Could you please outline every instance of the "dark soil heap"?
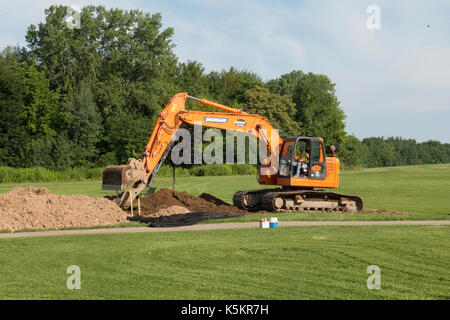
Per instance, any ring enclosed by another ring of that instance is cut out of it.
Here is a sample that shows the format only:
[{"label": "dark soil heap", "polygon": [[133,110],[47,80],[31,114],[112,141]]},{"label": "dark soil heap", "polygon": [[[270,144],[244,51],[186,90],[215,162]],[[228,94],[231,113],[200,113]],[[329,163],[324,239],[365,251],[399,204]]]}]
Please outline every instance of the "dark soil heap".
[{"label": "dark soil heap", "polygon": [[232,214],[243,214],[247,212],[229,204],[207,193],[203,193],[198,197],[192,195],[188,193],[184,192],[173,191],[166,188],[162,188],[155,193],[147,197],[141,199],[141,215],[148,216],[158,216],[158,211],[175,206],[179,207],[180,206],[185,208],[192,212],[218,212]]},{"label": "dark soil heap", "polygon": [[163,188],[151,196],[141,199],[141,216],[135,216],[129,219],[144,222],[148,222],[150,227],[168,227],[190,225],[194,224],[203,220],[227,218],[241,216],[247,212],[229,204],[209,194],[204,193],[197,197],[185,192],[178,192]]}]

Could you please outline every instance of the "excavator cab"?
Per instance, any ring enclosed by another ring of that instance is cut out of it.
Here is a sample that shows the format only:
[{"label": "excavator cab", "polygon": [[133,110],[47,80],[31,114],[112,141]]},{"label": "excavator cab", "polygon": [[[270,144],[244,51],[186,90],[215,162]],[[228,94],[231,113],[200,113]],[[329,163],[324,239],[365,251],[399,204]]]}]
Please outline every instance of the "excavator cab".
[{"label": "excavator cab", "polygon": [[321,138],[309,137],[291,137],[283,138],[284,141],[281,150],[280,156],[279,177],[288,177],[292,179],[326,179],[326,170],[325,149],[323,141]]}]

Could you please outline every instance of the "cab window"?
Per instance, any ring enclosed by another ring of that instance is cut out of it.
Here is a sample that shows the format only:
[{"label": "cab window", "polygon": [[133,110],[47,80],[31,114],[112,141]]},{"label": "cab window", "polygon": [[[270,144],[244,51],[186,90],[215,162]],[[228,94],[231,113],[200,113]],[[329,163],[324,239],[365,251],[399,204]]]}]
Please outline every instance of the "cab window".
[{"label": "cab window", "polygon": [[297,141],[296,147],[296,151],[295,153],[296,159],[300,159],[302,156],[306,158],[310,157],[309,156],[308,143],[307,141],[299,140],[301,141]]},{"label": "cab window", "polygon": [[294,146],[294,141],[288,141],[284,143],[283,149],[281,155],[284,156],[290,155],[293,150]]},{"label": "cab window", "polygon": [[324,160],[322,145],[320,141],[312,141],[312,146],[311,157],[312,161],[317,162],[323,162]]}]

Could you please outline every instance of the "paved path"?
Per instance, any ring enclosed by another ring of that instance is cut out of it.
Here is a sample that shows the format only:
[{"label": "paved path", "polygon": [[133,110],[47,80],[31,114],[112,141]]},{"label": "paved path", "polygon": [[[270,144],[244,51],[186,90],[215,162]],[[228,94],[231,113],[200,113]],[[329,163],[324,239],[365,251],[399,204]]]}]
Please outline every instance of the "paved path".
[{"label": "paved path", "polygon": [[[31,237],[48,236],[71,235],[107,234],[124,233],[159,232],[175,231],[198,230],[234,229],[247,228],[258,228],[259,224],[258,222],[237,222],[235,223],[199,224],[190,226],[174,227],[161,228],[141,227],[92,229],[74,230],[50,231],[23,232],[13,233],[0,233],[0,238],[10,238]],[[450,225],[450,220],[430,220],[424,221],[402,220],[400,221],[285,221],[279,222],[279,227],[290,226],[361,226],[384,225],[418,225],[429,226]]]}]

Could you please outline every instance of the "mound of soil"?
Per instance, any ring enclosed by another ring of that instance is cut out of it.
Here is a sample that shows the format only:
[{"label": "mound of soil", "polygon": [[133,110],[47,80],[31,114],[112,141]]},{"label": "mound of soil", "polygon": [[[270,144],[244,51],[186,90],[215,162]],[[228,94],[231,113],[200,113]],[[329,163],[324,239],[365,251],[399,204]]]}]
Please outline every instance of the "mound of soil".
[{"label": "mound of soil", "polygon": [[151,216],[155,217],[168,216],[176,214],[186,214],[192,212],[183,206],[174,205],[167,208],[160,209],[160,210]]},{"label": "mound of soil", "polygon": [[40,188],[28,187],[26,188],[16,188],[9,192],[4,194],[0,194],[0,230],[5,230],[14,231],[26,229],[54,229],[75,227],[98,226],[112,225],[121,222],[127,221],[126,215],[115,203],[103,198],[94,198],[83,195],[77,195],[69,196],[52,194],[47,188]]},{"label": "mound of soil", "polygon": [[[155,193],[147,197],[141,199],[141,215],[153,217],[166,216],[173,214],[179,214],[182,212],[177,212],[181,206],[191,212],[215,212],[226,213],[232,215],[240,215],[248,212],[229,204],[209,194],[204,193],[197,197],[185,192],[172,191],[172,190],[166,188],[162,188]],[[159,211],[164,210],[162,215]]]},{"label": "mound of soil", "polygon": [[155,193],[147,197],[141,199],[141,215],[128,218],[130,220],[149,223],[149,227],[167,227],[191,225],[199,222],[203,220],[227,218],[241,216],[247,212],[229,204],[221,200],[210,194],[204,193],[197,197],[185,192],[172,191],[166,188],[162,188]]}]

